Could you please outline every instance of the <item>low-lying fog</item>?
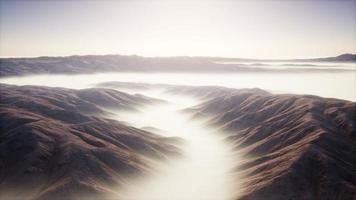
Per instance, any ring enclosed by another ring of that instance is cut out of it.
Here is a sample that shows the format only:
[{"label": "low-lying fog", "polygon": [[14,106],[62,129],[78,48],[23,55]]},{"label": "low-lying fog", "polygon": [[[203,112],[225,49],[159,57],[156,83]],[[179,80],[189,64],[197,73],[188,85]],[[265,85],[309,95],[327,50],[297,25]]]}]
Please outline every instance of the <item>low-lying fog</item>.
[{"label": "low-lying fog", "polygon": [[356,101],[356,92],[355,88],[356,82],[356,71],[338,72],[330,73],[326,72],[300,73],[236,73],[225,74],[221,73],[135,73],[108,73],[84,75],[47,75],[29,76],[5,78],[0,79],[0,82],[5,83],[19,85],[41,85],[62,87],[75,88],[85,88],[92,87],[101,82],[114,81],[129,82],[152,83],[174,84],[183,85],[216,85],[237,88],[252,88],[256,87],[267,90],[274,93],[285,93],[308,94]]},{"label": "low-lying fog", "polygon": [[351,62],[345,62],[347,63],[339,62],[317,62],[319,63],[311,62],[285,62],[281,61],[269,62],[244,62],[224,61],[216,61],[215,63],[230,65],[233,64],[238,64],[244,67],[262,68],[273,69],[296,69],[294,68],[301,69],[335,69],[352,70],[356,70],[356,64]]},{"label": "low-lying fog", "polygon": [[166,136],[176,136],[184,139],[183,150],[184,157],[176,160],[172,160],[159,166],[157,174],[147,178],[134,181],[128,184],[119,191],[121,199],[128,199],[137,200],[144,199],[165,200],[169,199],[174,200],[188,200],[195,199],[199,200],[214,199],[228,200],[233,198],[234,191],[236,191],[236,182],[233,186],[232,175],[228,173],[234,165],[229,145],[221,138],[222,134],[216,133],[198,121],[193,120],[187,115],[182,113],[181,109],[192,106],[198,103],[196,100],[180,96],[172,96],[162,93],[151,93],[147,91],[143,93],[148,96],[158,97],[168,102],[153,105],[141,108],[140,113],[134,112],[120,112],[116,113],[119,120],[125,121],[134,126],[143,128],[148,127],[156,129],[156,132]]},{"label": "low-lying fog", "polygon": [[[221,134],[215,132],[200,121],[192,120],[189,115],[182,113],[182,109],[196,105],[199,101],[182,96],[172,96],[160,91],[137,91],[132,90],[124,92],[134,93],[138,92],[145,95],[165,100],[161,103],[139,108],[139,112],[115,111],[115,119],[126,122],[138,128],[152,128],[153,132],[167,136],[176,136],[184,139],[183,151],[184,157],[167,162],[163,162],[157,166],[157,173],[149,177],[133,180],[118,190],[119,196],[113,198],[128,199],[153,199],[157,200],[212,199],[228,200],[236,197],[237,185],[242,183],[236,183],[236,176],[230,175],[230,170],[239,160],[237,155],[232,156],[229,145],[223,139]],[[157,73],[112,73],[81,75],[45,75],[2,78],[0,82],[19,85],[38,85],[64,87],[77,89],[94,87],[98,84],[111,81],[187,85],[217,85],[235,88],[251,88],[256,87],[276,93],[287,93],[310,94],[356,101],[356,92],[354,88],[356,84],[356,72],[330,73],[324,73],[257,73],[229,74]]]}]

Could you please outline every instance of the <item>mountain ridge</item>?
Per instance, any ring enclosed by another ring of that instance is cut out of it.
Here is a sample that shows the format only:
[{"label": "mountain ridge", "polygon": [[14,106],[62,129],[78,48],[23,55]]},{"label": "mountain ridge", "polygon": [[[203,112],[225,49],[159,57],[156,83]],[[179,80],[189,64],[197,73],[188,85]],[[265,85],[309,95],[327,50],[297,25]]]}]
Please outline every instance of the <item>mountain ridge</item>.
[{"label": "mountain ridge", "polygon": [[[278,94],[273,94],[257,88],[249,89],[238,89],[215,86],[180,86],[147,84],[145,89],[160,87],[165,88],[167,93],[178,95],[187,95],[199,99],[202,103],[181,111],[191,115],[193,119],[202,119],[206,125],[216,129],[227,137],[227,141],[232,144],[234,154],[237,155],[236,164],[232,173],[236,179],[236,200],[263,200],[288,199],[295,200],[299,199],[328,200],[340,199],[351,200],[356,196],[356,147],[356,102],[332,98],[325,98],[312,95]],[[138,87],[142,88],[144,84],[109,82],[101,85],[111,87]]]},{"label": "mountain ridge", "polygon": [[[261,60],[232,58],[210,57],[189,57],[185,56],[179,57],[150,57],[114,55],[93,55],[79,56],[57,57],[16,58],[0,58],[0,77],[10,76],[42,74],[87,74],[103,72],[190,72],[195,73],[208,72],[212,73],[221,72],[295,72],[304,72],[308,69],[296,69],[290,68],[286,69],[282,69],[261,68],[257,66],[247,66],[244,64],[226,64],[218,63],[218,61],[226,61],[259,62],[270,61],[311,62],[334,62],[339,61],[356,63],[356,54],[346,54],[336,57],[325,58],[317,59],[291,60]],[[321,70],[326,70],[332,72],[345,71],[345,69],[339,69],[336,67],[332,69],[309,69],[308,72],[318,72]]]},{"label": "mountain ridge", "polygon": [[16,200],[29,199],[43,200],[92,199],[110,199],[114,196],[119,197],[116,190],[130,178],[154,173],[156,164],[171,157],[180,155],[180,150],[176,145],[179,138],[166,138],[144,130],[138,129],[108,118],[108,111],[114,107],[131,110],[135,107],[156,101],[143,96],[132,95],[108,89],[93,89],[77,90],[36,86],[17,86],[0,84],[0,198]]},{"label": "mountain ridge", "polygon": [[[224,89],[216,98],[210,96],[207,101],[188,110],[196,117],[206,117],[210,118],[206,125],[216,127],[227,135],[228,141],[233,144],[236,154],[242,155],[243,160],[237,164],[235,171],[245,184],[237,194],[239,200],[310,199],[347,199],[352,200],[356,194],[356,158],[356,144],[356,103],[337,99],[325,98],[309,95],[294,95],[290,94],[276,95],[256,90],[228,90]],[[199,87],[184,92],[199,95]],[[217,87],[211,87],[213,91],[217,91]]]},{"label": "mountain ridge", "polygon": [[227,59],[231,60],[236,59],[236,60],[255,61],[324,61],[322,60],[329,61],[356,61],[356,52],[355,54],[351,53],[345,53],[336,56],[322,57],[306,58],[302,58],[280,59],[273,59],[251,58],[230,57],[214,56],[142,56],[134,54],[130,55],[122,54],[87,54],[79,55],[57,56],[44,56],[22,57],[0,57],[0,59],[48,59],[67,58],[90,57],[122,57],[145,58],[194,58],[217,59]]}]

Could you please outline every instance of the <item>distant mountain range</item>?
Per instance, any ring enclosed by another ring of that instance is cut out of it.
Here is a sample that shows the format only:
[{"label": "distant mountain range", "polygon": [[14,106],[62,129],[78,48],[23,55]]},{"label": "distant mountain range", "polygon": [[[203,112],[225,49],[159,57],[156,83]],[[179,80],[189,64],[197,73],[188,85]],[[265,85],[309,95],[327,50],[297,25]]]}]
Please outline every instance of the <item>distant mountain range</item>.
[{"label": "distant mountain range", "polygon": [[320,58],[315,59],[311,59],[311,60],[318,61],[326,62],[341,61],[346,61],[355,62],[356,60],[356,54],[344,54],[340,55],[336,57]]},{"label": "distant mountain range", "polygon": [[344,54],[334,57],[317,58],[299,59],[259,59],[239,58],[235,58],[217,57],[211,57],[210,58],[211,59],[215,60],[228,61],[252,62],[356,62],[356,54]]},{"label": "distant mountain range", "polygon": [[291,68],[269,69],[256,66],[247,66],[243,63],[231,64],[228,65],[219,63],[216,61],[223,62],[233,61],[238,62],[272,62],[276,61],[289,62],[347,62],[356,63],[356,54],[345,54],[335,57],[308,59],[284,60],[265,60],[253,59],[233,58],[211,57],[144,57],[133,55],[129,56],[117,55],[93,55],[79,56],[57,57],[16,58],[0,58],[0,76],[10,76],[36,74],[79,74],[103,72],[264,72],[268,71],[281,72],[298,72],[327,70],[332,72],[344,70],[336,67],[332,69],[299,69]]}]

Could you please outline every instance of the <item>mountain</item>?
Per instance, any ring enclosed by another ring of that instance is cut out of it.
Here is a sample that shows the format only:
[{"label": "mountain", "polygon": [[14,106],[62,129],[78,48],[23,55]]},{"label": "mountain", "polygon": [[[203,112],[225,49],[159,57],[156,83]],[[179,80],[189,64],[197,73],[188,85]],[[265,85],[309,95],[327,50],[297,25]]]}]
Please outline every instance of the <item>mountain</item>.
[{"label": "mountain", "polygon": [[191,113],[194,118],[206,119],[206,125],[219,130],[226,135],[227,139],[234,147],[237,163],[233,171],[236,181],[236,199],[242,200],[277,199],[321,199],[348,199],[353,200],[356,194],[356,103],[337,99],[325,98],[309,95],[301,95],[285,94],[275,95],[257,88],[251,89],[237,89],[214,86],[180,86],[156,84],[129,83],[117,82],[108,82],[100,84],[109,87],[143,89],[163,88],[168,93],[179,95],[187,95],[199,99],[202,103],[196,106],[183,110],[187,113]]},{"label": "mountain", "polygon": [[[179,156],[179,139],[162,137],[148,131],[159,132],[156,128],[146,127],[147,132],[110,119],[113,108],[134,111],[139,107],[160,101],[140,95],[131,95],[111,89],[96,88],[80,90],[30,86],[14,86],[1,84],[0,95],[0,194],[3,199],[109,199],[113,197],[120,198],[119,188],[129,180],[137,176],[148,175],[155,172],[156,163],[174,156]],[[309,199],[314,200],[334,199],[353,200],[356,194],[356,102],[306,95],[281,94],[276,95],[257,88],[251,89],[236,89],[213,86],[183,86],[108,82],[102,86],[135,89],[165,88],[167,93],[173,93],[177,95],[189,95],[200,99],[202,103],[185,110],[195,118],[206,118],[206,125],[218,130],[232,146],[236,161],[231,174],[236,181],[236,199],[241,200]]]},{"label": "mountain", "polygon": [[180,141],[176,138],[165,138],[146,131],[135,128],[107,118],[113,108],[133,110],[137,106],[153,103],[157,100],[139,95],[131,95],[108,89],[95,89],[75,90],[60,88],[25,86],[21,87],[1,84],[0,97],[0,191],[1,199],[37,199],[41,200],[58,199],[109,199],[114,196],[119,199],[118,188],[130,178],[142,175],[148,175],[154,172],[156,163],[171,157],[181,155],[176,145]]},{"label": "mountain", "polygon": [[341,55],[340,55],[336,57],[321,58],[311,59],[303,59],[305,60],[312,61],[329,62],[356,62],[356,54],[343,54]]},{"label": "mountain", "polygon": [[[112,55],[95,55],[79,56],[57,57],[18,58],[0,58],[0,76],[32,75],[37,74],[83,74],[103,72],[211,72],[287,72],[305,72],[306,69],[282,69],[263,68],[256,66],[247,66],[244,64],[222,64],[217,61],[260,62],[280,61],[287,62],[356,62],[356,54],[345,54],[337,57],[310,59],[288,60],[272,60],[250,59],[233,58],[211,57],[148,57],[134,56]],[[335,69],[322,69],[333,72],[346,69]],[[309,69],[309,71],[314,71],[319,72],[321,69]]]},{"label": "mountain", "polygon": [[217,57],[201,57],[203,58],[216,61],[238,62],[286,62],[349,62],[353,63],[356,62],[356,54],[341,54],[341,55],[333,57],[318,58],[298,59],[261,59],[241,58],[237,58]]},{"label": "mountain", "polygon": [[207,100],[201,104],[186,110],[193,113],[195,117],[204,117],[209,119],[207,125],[217,128],[227,135],[228,141],[233,144],[235,153],[239,156],[240,161],[235,167],[236,181],[242,183],[242,189],[235,192],[239,200],[311,199],[316,200],[334,199],[353,200],[356,195],[356,103],[342,100],[325,98],[308,95],[292,95],[288,94],[274,95],[259,89],[246,89],[240,90],[215,87],[201,87],[181,88],[177,87],[170,92],[188,94]]}]

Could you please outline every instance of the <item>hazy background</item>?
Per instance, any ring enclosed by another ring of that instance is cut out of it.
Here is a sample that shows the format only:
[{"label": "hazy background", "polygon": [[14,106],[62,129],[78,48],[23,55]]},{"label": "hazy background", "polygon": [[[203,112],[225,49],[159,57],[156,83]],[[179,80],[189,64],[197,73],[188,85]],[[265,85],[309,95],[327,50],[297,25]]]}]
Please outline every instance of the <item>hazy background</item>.
[{"label": "hazy background", "polygon": [[354,54],[356,47],[356,0],[328,1],[234,1],[230,0],[180,1],[147,0],[135,1],[124,0],[120,1],[79,0],[75,1],[18,1],[14,0],[8,1],[1,0],[0,57],[37,56],[43,55],[52,56],[60,56],[78,54],[137,54],[147,56],[174,56],[178,55],[199,56],[212,56],[266,58],[301,58],[333,56],[348,52]]}]

